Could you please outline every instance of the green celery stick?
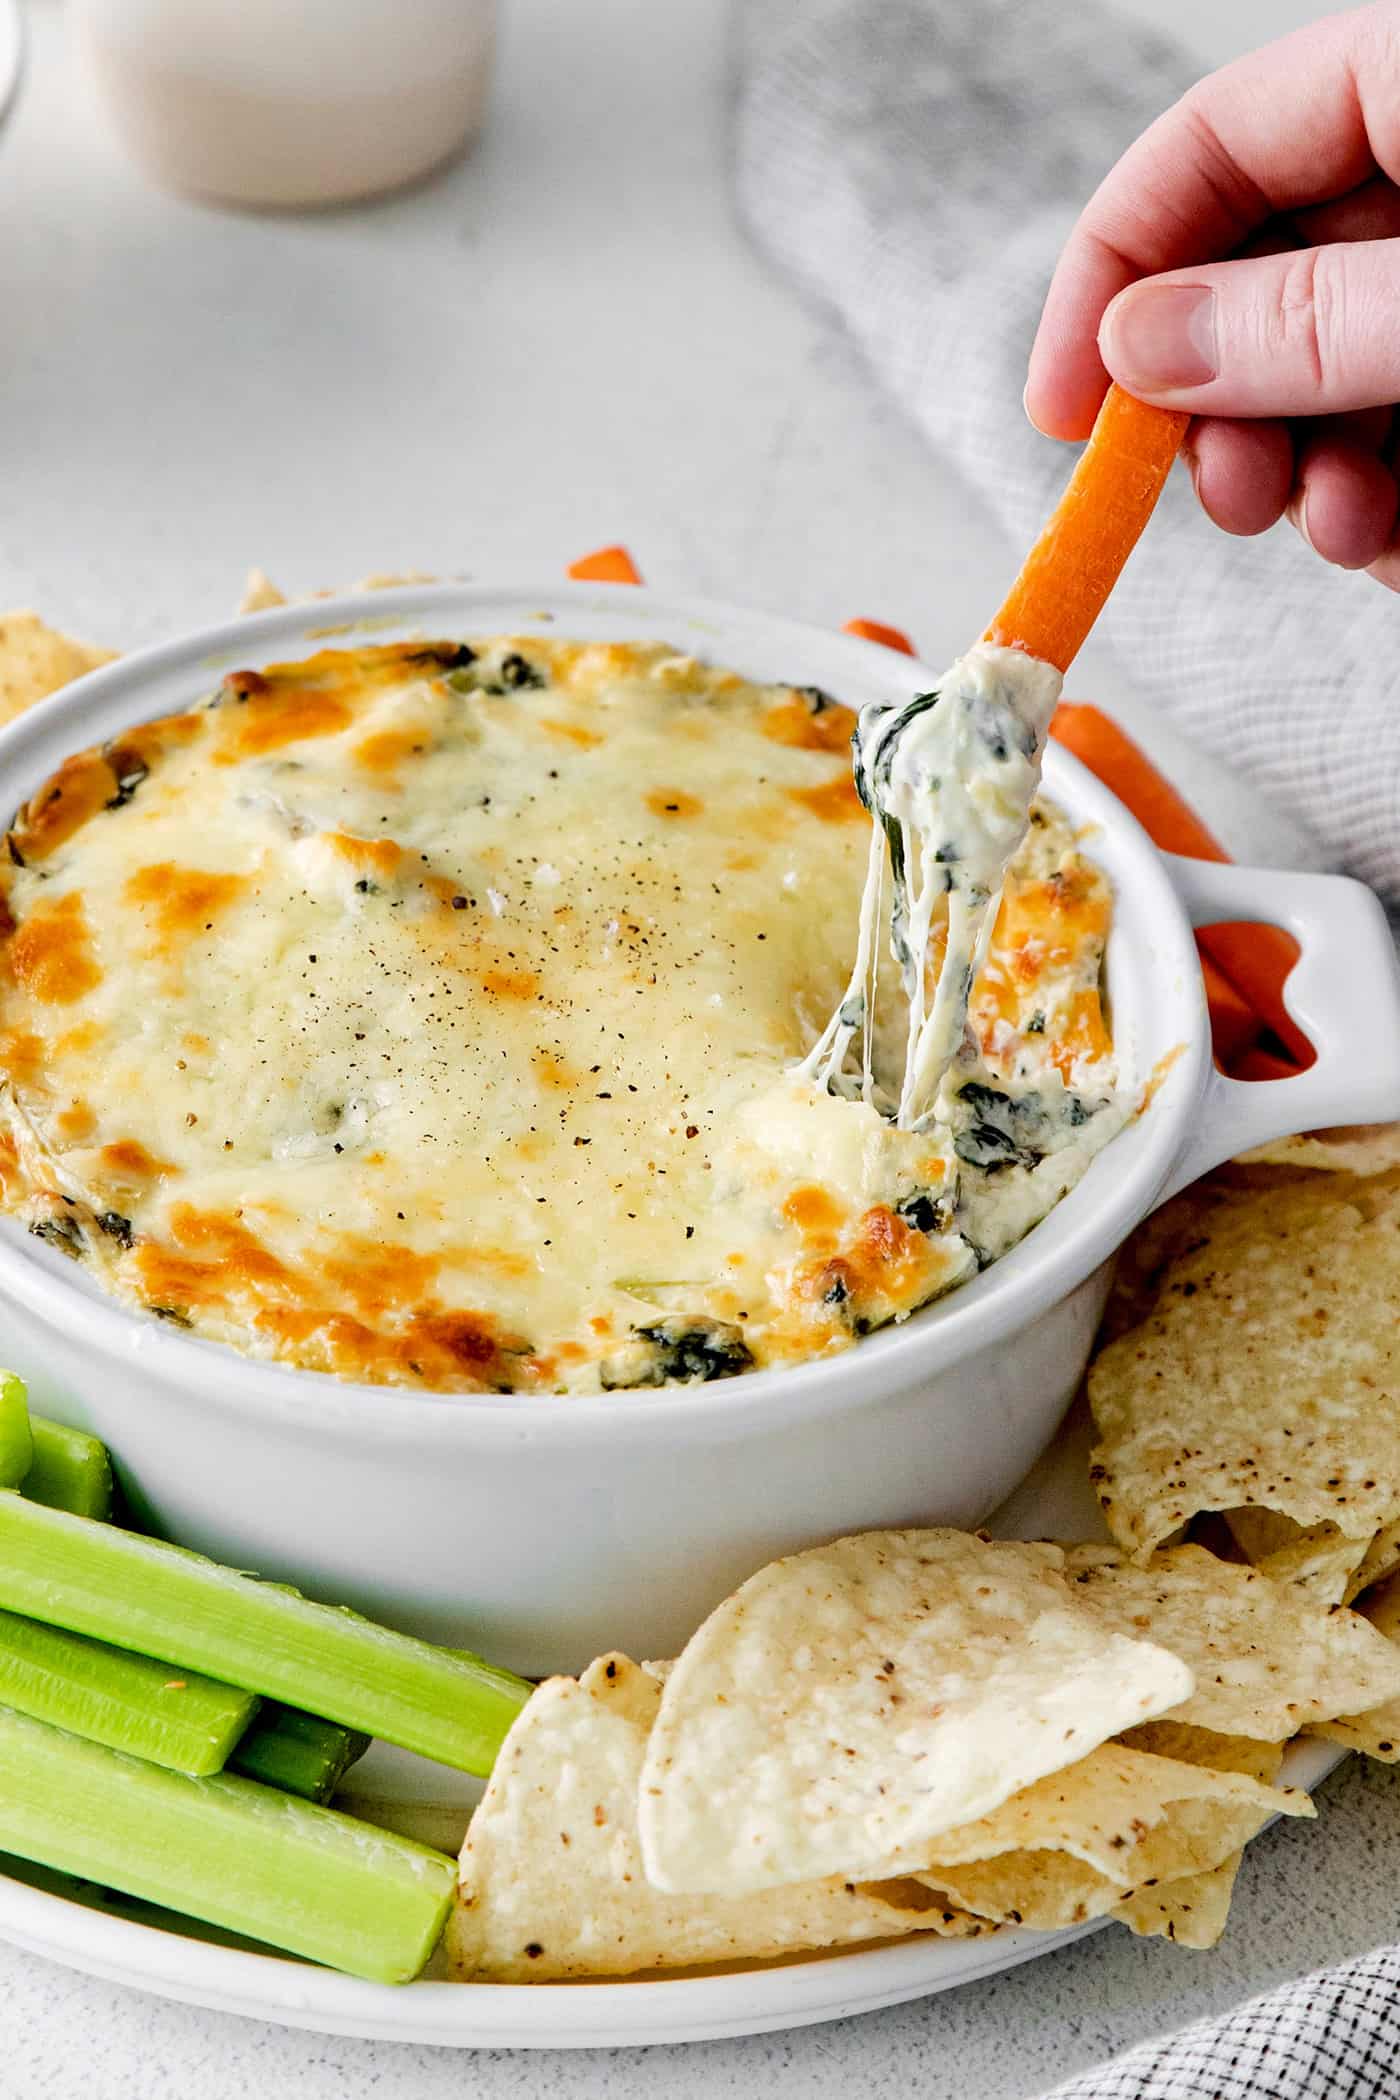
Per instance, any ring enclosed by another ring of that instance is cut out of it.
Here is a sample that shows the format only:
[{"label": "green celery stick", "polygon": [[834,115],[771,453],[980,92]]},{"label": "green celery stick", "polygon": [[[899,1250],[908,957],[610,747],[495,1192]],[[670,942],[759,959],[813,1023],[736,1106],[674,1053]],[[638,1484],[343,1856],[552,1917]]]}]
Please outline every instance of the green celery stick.
[{"label": "green celery stick", "polygon": [[291,1590],[218,1565],[181,1548],[30,1502],[13,1492],[0,1492],[0,1607],[176,1664],[315,1713],[453,1767],[486,1777],[510,1725],[534,1688],[509,1673],[385,1629],[347,1610],[314,1603]]},{"label": "green celery stick", "polygon": [[0,1611],[0,1703],[89,1739],[194,1776],[220,1771],[257,1711],[256,1695],[86,1637]]},{"label": "green celery stick", "polygon": [[450,1905],[457,1867],[449,1857],[335,1812],[225,1773],[199,1779],[169,1772],[0,1706],[0,1850],[116,1889],[370,1980],[396,1984],[415,1977],[433,1951]]},{"label": "green celery stick", "polygon": [[32,1467],[34,1450],[25,1384],[16,1374],[0,1371],[0,1489],[15,1488],[22,1482]]},{"label": "green celery stick", "polygon": [[267,1704],[228,1757],[228,1768],[246,1777],[320,1803],[329,1801],[349,1767],[365,1754],[370,1738],[363,1733],[349,1731],[335,1723],[281,1705]]},{"label": "green celery stick", "polygon": [[109,1452],[101,1441],[87,1433],[38,1416],[32,1416],[33,1462],[23,1481],[22,1491],[27,1499],[102,1522],[110,1518],[113,1499],[113,1478]]}]

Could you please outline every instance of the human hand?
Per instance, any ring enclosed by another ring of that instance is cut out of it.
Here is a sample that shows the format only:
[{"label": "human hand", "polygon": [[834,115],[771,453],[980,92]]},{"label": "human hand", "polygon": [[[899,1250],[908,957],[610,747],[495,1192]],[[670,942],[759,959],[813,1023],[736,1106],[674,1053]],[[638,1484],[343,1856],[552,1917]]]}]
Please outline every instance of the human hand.
[{"label": "human hand", "polygon": [[1185,448],[1199,499],[1218,527],[1235,534],[1261,533],[1286,513],[1320,557],[1400,590],[1400,21],[1400,0],[1322,20],[1207,77],[1151,126],[1111,171],[1083,212],[1056,269],[1031,357],[1026,412],[1047,435],[1086,437],[1110,377],[1144,400],[1194,413]]}]

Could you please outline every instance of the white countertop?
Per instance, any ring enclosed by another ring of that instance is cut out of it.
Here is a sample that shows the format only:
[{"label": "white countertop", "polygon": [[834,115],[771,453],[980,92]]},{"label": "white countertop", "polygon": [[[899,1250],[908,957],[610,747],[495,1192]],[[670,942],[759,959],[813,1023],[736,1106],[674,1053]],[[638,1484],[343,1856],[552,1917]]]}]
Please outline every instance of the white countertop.
[{"label": "white countertop", "polygon": [[[124,647],[224,616],[254,562],[297,591],[391,568],[501,576],[556,575],[576,553],[621,537],[655,584],[762,604],[832,625],[858,613],[905,625],[935,662],[952,655],[1007,582],[1016,552],[866,383],[840,338],[767,276],[733,229],[724,181],[722,0],[512,0],[491,130],[477,157],[423,190],[375,207],[301,219],[234,218],[161,197],[127,165],[68,59],[56,10],[33,6],[29,77],[0,140],[0,609],[28,603],[89,638]],[[812,2096],[958,2093],[959,2100],[1021,2100],[1072,2070],[1395,1932],[1387,1858],[1400,1858],[1400,1785],[1353,1760],[1324,1789],[1318,1825],[1275,1830],[1250,1850],[1226,1943],[1208,1958],[1107,1931],[1062,1954],[958,1993],[840,2025],[668,2052],[454,2056],[285,2032],[128,1993],[0,1948],[0,2086],[9,2100],[82,2091],[91,2100],[229,2100],[252,2093],[330,2100],[384,2093],[639,2097],[660,2077],[675,2100],[705,2100],[773,2085]],[[1074,691],[1110,706],[1163,760],[1239,855],[1286,863],[1306,853],[1290,829],[1144,715],[1112,659],[1086,650]],[[1191,30],[1205,63],[1307,16],[1302,0],[1119,0]]]}]

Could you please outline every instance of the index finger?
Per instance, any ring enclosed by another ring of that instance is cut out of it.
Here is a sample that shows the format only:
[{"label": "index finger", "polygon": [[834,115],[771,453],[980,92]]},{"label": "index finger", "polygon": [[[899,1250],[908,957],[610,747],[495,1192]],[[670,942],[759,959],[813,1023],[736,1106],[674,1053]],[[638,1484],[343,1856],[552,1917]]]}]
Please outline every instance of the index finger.
[{"label": "index finger", "polygon": [[1223,68],[1190,90],[1140,137],[1105,178],[1081,216],[1056,268],[1031,356],[1025,406],[1033,422],[1050,435],[1076,439],[1087,435],[1109,381],[1096,346],[1100,318],[1115,295],[1141,276],[1225,257],[1272,215],[1343,195],[1380,169],[1395,178],[1400,161],[1400,11],[1388,5],[1324,19]]}]

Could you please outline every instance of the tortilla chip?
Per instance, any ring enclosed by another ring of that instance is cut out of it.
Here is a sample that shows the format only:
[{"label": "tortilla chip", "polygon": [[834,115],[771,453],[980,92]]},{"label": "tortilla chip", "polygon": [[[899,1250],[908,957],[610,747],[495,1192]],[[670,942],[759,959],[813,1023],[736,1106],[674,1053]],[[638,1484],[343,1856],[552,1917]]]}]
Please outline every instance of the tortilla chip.
[{"label": "tortilla chip", "polygon": [[1400,1654],[1357,1614],[1313,1601],[1304,1587],[1276,1583],[1256,1569],[1221,1561],[1197,1545],[1159,1550],[1146,1566],[1135,1565],[1112,1547],[1081,1546],[1066,1550],[1066,1569],[1084,1606],[1114,1632],[1149,1637],[1179,1656],[1195,1676],[1195,1691],[1171,1713],[1173,1719],[1223,1734],[1281,1743],[1306,1725],[1400,1695]]},{"label": "tortilla chip", "polygon": [[1106,1633],[1098,1616],[1083,1611],[1059,1574],[1064,1555],[1054,1547],[989,1542],[947,1529],[869,1533],[781,1560],[762,1570],[711,1615],[687,1646],[669,1678],[647,1755],[639,1819],[647,1873],[659,1888],[735,1893],[840,1874],[868,1878],[919,1870],[939,1834],[991,1812],[1024,1787],[1080,1758],[1109,1736],[1180,1703],[1193,1688],[1189,1669],[1156,1646]]},{"label": "tortilla chip", "polygon": [[100,665],[113,660],[115,652],[85,644],[46,626],[34,612],[22,611],[0,616],[0,724],[8,723],[38,701]]},{"label": "tortilla chip", "polygon": [[1400,1570],[1400,1519],[1385,1526],[1375,1535],[1349,1581],[1346,1602],[1351,1603],[1355,1598]]},{"label": "tortilla chip", "polygon": [[1265,1786],[1246,1773],[1224,1771],[1112,1743],[1101,1745],[1081,1761],[1028,1787],[988,1816],[941,1836],[929,1850],[926,1872],[935,1881],[953,1868],[1027,1851],[1049,1851],[1066,1855],[1122,1886],[1132,1886],[1143,1878],[1138,1862],[1152,1834],[1167,1825],[1172,1811],[1189,1802],[1243,1803],[1260,1810],[1262,1816],[1295,1811],[1295,1804],[1285,1805],[1284,1792]]},{"label": "tortilla chip", "polygon": [[1116,1258],[1112,1287],[1099,1330],[1098,1343],[1100,1349],[1146,1319],[1155,1307],[1169,1266],[1202,1236],[1208,1220],[1231,1199],[1230,1192],[1213,1176],[1207,1176],[1189,1186],[1143,1220],[1120,1249]]},{"label": "tortilla chip", "polygon": [[466,1980],[533,1981],[752,1960],[930,1930],[945,1936],[974,1936],[990,1929],[912,1880],[865,1888],[836,1878],[745,1898],[667,1896],[650,1887],[643,1872],[636,1823],[638,1784],[648,1735],[662,1697],[658,1681],[624,1656],[597,1660],[580,1679],[551,1679],[535,1693],[510,1732],[463,1846],[457,1905],[448,1927],[447,1947],[454,1974]]},{"label": "tortilla chip", "polygon": [[[1366,1709],[1329,1720],[1314,1727],[1310,1733],[1358,1750],[1384,1763],[1400,1762],[1400,1695]],[[1400,1657],[1400,1576],[1393,1576],[1358,1603],[1357,1610],[1392,1647],[1394,1653]]]},{"label": "tortilla chip", "polygon": [[1284,1166],[1316,1171],[1339,1172],[1366,1177],[1400,1168],[1400,1123],[1336,1128],[1286,1137],[1256,1148],[1240,1156],[1240,1164]]},{"label": "tortilla chip", "polygon": [[1212,1731],[1168,1717],[1125,1732],[1119,1740],[1125,1745],[1154,1755],[1225,1772],[1242,1773],[1265,1785],[1274,1784],[1283,1763],[1283,1744]]},{"label": "tortilla chip", "polygon": [[1357,1589],[1353,1579],[1369,1551],[1365,1538],[1350,1537],[1331,1523],[1302,1528],[1294,1520],[1271,1510],[1255,1507],[1226,1512],[1225,1521],[1235,1543],[1247,1561],[1274,1582],[1296,1586],[1320,1605],[1348,1602]]},{"label": "tortilla chip", "polygon": [[1099,1436],[1091,1470],[1109,1528],[1121,1544],[1141,1558],[1198,1513],[1258,1505],[1283,1513],[1305,1528],[1330,1522],[1348,1536],[1369,1539],[1396,1517],[1400,1497],[1400,1362],[1393,1305],[1400,1299],[1400,1196],[1380,1182],[1347,1181],[1345,1198],[1332,1176],[1284,1190],[1250,1193],[1202,1221],[1195,1242],[1168,1265],[1155,1311],[1102,1352],[1089,1373],[1089,1394]]},{"label": "tortilla chip", "polygon": [[1109,1913],[1138,1890],[1212,1870],[1229,1860],[1276,1814],[1312,1817],[1312,1803],[1298,1790],[1269,1788],[1243,1773],[1218,1771],[1107,1744],[1074,1767],[1028,1790],[1015,1824],[1032,1844],[984,1857],[984,1848],[1007,1813],[985,1820],[986,1839],[953,1833],[949,1849],[972,1854],[968,1861],[932,1859],[925,1878],[953,1903],[995,1921],[1055,1929]]},{"label": "tortilla chip", "polygon": [[255,567],[248,572],[242,596],[237,607],[238,614],[248,614],[285,605],[289,602],[281,589],[259,568]]},{"label": "tortilla chip", "polygon": [[[237,610],[242,615],[285,605],[291,602],[283,591],[258,567],[249,571]],[[426,572],[413,570],[404,572],[377,572],[367,576],[339,591],[323,591],[313,594],[313,598],[380,590],[416,583],[426,583],[440,580]]]},{"label": "tortilla chip", "polygon": [[1136,1890],[1109,1912],[1138,1936],[1163,1936],[1177,1945],[1196,1950],[1207,1950],[1218,1943],[1227,1923],[1235,1882],[1244,1853],[1237,1851],[1212,1870]]}]

